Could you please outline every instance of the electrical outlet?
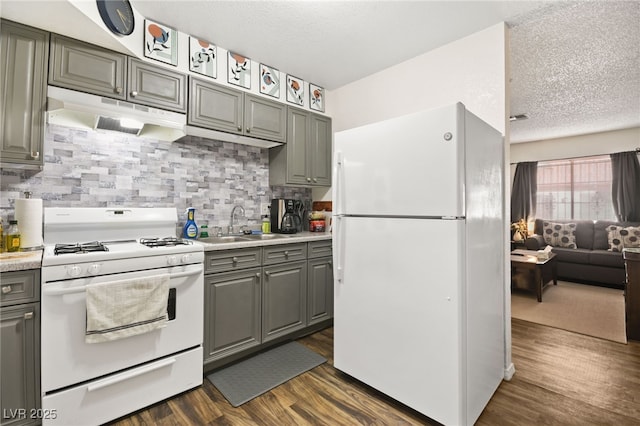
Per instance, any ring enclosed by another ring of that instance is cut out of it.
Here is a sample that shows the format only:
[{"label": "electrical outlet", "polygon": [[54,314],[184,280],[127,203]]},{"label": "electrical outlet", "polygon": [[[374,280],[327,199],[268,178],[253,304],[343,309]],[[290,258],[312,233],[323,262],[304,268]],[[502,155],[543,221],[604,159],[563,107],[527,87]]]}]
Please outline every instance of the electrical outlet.
[{"label": "electrical outlet", "polygon": [[260,215],[262,216],[271,214],[270,213],[270,204],[268,203],[261,203],[260,206]]}]

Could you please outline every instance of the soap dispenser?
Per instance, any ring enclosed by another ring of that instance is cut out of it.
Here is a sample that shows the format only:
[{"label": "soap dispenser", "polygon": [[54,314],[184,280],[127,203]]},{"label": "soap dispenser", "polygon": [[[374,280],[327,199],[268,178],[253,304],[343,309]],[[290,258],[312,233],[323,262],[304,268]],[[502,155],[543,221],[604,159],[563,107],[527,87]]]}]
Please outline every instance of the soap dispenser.
[{"label": "soap dispenser", "polygon": [[195,221],[194,217],[195,213],[195,208],[187,208],[187,220],[183,229],[183,238],[193,239],[197,238],[198,234],[198,228]]}]

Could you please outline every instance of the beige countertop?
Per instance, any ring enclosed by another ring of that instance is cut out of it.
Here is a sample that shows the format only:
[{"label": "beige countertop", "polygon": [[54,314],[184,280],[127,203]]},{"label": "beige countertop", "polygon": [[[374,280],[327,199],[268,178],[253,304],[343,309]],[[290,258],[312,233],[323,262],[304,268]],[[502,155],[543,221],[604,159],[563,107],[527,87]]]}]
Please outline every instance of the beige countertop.
[{"label": "beige countertop", "polygon": [[218,243],[209,243],[198,240],[194,241],[203,245],[205,251],[209,251],[235,249],[262,246],[267,246],[305,242],[327,240],[331,240],[332,236],[331,232],[301,232],[294,234],[286,234],[286,237],[277,238],[265,240],[241,241]]},{"label": "beige countertop", "polygon": [[35,251],[15,252],[10,252],[0,253],[0,272],[7,272],[34,269],[40,269],[41,265],[43,250],[33,250]]}]

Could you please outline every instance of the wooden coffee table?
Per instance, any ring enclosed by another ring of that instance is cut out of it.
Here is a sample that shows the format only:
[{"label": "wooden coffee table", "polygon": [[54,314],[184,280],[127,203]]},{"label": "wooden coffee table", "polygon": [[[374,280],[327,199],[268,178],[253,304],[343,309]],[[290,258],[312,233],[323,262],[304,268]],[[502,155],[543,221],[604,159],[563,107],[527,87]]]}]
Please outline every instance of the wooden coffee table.
[{"label": "wooden coffee table", "polygon": [[542,302],[542,291],[551,280],[557,286],[557,261],[555,253],[549,253],[549,259],[540,260],[536,257],[537,252],[528,250],[517,249],[510,253],[512,278],[518,271],[524,271],[529,278],[529,282],[536,292],[538,302]]}]

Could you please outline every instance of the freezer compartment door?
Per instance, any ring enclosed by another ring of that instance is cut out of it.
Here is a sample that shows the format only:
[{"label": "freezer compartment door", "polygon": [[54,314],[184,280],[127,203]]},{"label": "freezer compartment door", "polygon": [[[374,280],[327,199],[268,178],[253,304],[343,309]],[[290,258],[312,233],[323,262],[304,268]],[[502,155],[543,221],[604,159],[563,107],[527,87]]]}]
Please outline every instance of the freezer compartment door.
[{"label": "freezer compartment door", "polygon": [[334,363],[335,367],[399,401],[444,424],[462,424],[462,370],[464,363],[461,323],[463,260],[462,240],[465,225],[463,220],[390,219],[352,217],[341,217],[337,228],[334,264],[342,268],[341,281],[335,282],[334,331]]},{"label": "freezer compartment door", "polygon": [[464,108],[461,103],[447,107],[421,112],[336,133],[334,155],[334,191],[333,198],[336,208],[335,214],[362,215],[452,216],[464,216]]}]

